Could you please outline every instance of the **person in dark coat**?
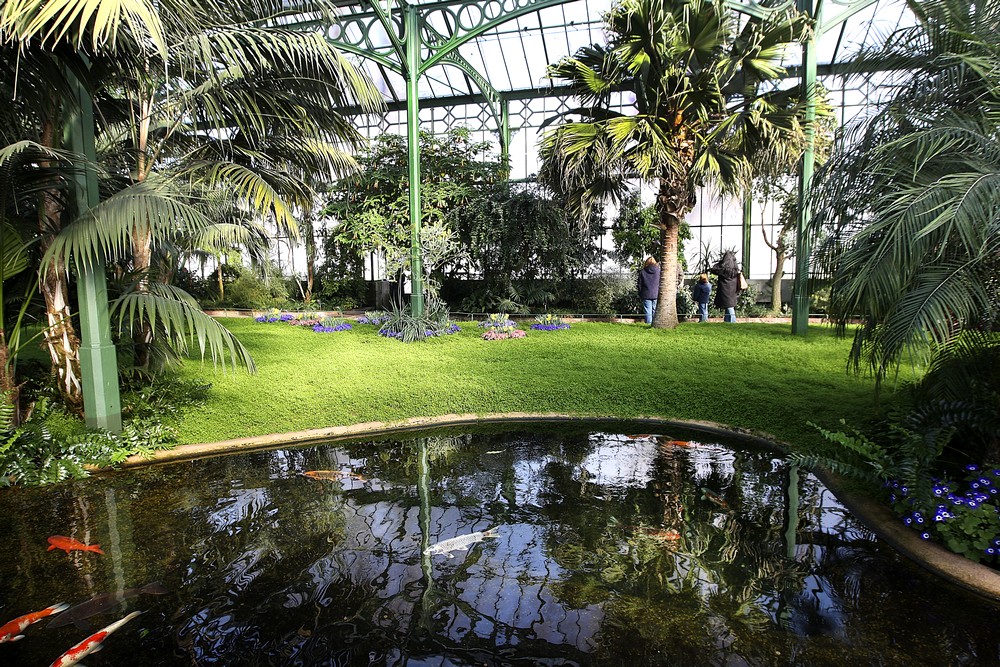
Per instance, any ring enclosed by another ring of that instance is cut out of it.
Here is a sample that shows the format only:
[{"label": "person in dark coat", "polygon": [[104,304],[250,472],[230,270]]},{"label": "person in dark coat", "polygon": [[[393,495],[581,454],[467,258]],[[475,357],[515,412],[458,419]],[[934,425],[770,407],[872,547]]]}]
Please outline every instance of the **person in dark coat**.
[{"label": "person in dark coat", "polygon": [[715,301],[715,306],[725,311],[724,322],[736,322],[735,311],[739,289],[739,280],[740,268],[732,251],[726,251],[718,262],[710,268],[710,272],[718,276]]},{"label": "person in dark coat", "polygon": [[699,277],[698,281],[692,289],[692,296],[698,306],[699,318],[700,322],[708,322],[708,306],[712,289],[711,283],[709,283],[707,274],[703,273]]},{"label": "person in dark coat", "polygon": [[654,258],[650,256],[646,260],[643,268],[639,271],[638,282],[638,294],[643,303],[646,324],[651,324],[656,307],[658,297],[660,278],[660,267]]}]

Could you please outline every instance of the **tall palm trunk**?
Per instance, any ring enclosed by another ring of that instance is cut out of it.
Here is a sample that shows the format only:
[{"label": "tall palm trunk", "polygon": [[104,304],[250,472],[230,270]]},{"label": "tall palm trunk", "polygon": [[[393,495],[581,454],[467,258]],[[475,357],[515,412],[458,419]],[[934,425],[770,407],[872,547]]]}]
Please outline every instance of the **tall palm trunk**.
[{"label": "tall palm trunk", "polygon": [[311,302],[314,288],[315,274],[315,262],[317,254],[317,249],[311,208],[306,208],[303,213],[302,228],[301,230],[305,241],[306,259],[306,288],[304,296],[306,303]]},{"label": "tall palm trunk", "polygon": [[[63,402],[74,414],[83,415],[83,398],[79,351],[80,341],[72,321],[66,267],[60,260],[53,260],[47,269],[39,273],[39,288],[45,302],[47,326],[44,333],[44,341],[50,358],[51,370],[56,387]],[[39,228],[42,240],[40,246],[43,253],[48,249],[52,238],[61,228],[62,216],[64,209],[62,201],[55,190],[51,188],[42,192],[38,212]],[[55,147],[55,106],[43,122],[41,142],[44,146]]]},{"label": "tall palm trunk", "polygon": [[[138,224],[132,236],[132,266],[139,278],[135,291],[142,293],[149,293],[149,273],[152,255],[152,237],[149,228]],[[136,181],[140,183],[144,182],[149,173],[150,163],[146,158],[149,134],[152,105],[153,100],[149,99],[140,105],[141,116],[139,120],[136,163]],[[133,330],[133,350],[135,367],[142,371],[148,371],[150,360],[150,344],[152,340],[152,330],[147,320],[144,319],[141,325]]]},{"label": "tall palm trunk", "polygon": [[[151,266],[152,247],[150,231],[137,228],[132,240],[133,267],[140,278],[135,290],[140,293],[149,293],[149,279],[148,272]],[[143,323],[134,329],[133,336],[133,348],[135,367],[142,371],[148,371],[150,360],[149,347],[152,340],[152,330],[147,320],[144,319]]]},{"label": "tall palm trunk", "polygon": [[[694,206],[695,196],[689,187],[687,173],[679,173],[675,171],[661,176],[659,180],[659,190],[656,202],[661,243],[660,280],[658,300],[652,324],[652,328],[676,328],[678,321],[677,306],[676,308],[679,266],[678,255],[680,226],[686,215]],[[676,143],[680,155],[693,158],[693,147],[690,142],[685,141],[683,132]]]},{"label": "tall palm trunk", "polygon": [[10,405],[12,409],[10,426],[17,426],[20,422],[19,387],[16,383],[12,370],[9,366],[10,360],[10,354],[5,335],[5,330],[0,326],[0,394],[0,402]]}]

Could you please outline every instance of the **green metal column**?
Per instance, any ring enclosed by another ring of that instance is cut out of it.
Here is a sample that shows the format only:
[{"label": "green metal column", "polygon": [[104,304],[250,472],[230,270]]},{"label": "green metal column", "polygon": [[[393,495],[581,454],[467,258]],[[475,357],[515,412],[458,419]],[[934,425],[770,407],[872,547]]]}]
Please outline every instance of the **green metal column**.
[{"label": "green metal column", "polygon": [[509,102],[506,98],[502,98],[500,110],[501,118],[500,136],[501,146],[501,161],[508,179],[511,171],[510,158],[510,148],[511,134],[510,125]]},{"label": "green metal column", "polygon": [[[85,415],[88,427],[105,429],[117,433],[121,431],[122,423],[116,352],[111,339],[106,280],[103,260],[80,266],[77,285],[81,327],[80,358]],[[67,72],[71,84],[75,86],[79,105],[78,110],[68,110],[65,129],[68,147],[75,153],[84,157],[87,161],[74,177],[73,190],[78,214],[88,211],[99,203],[99,194],[96,176],[91,166],[96,160],[93,107],[89,93],[71,72]]]},{"label": "green metal column", "polygon": [[788,483],[786,499],[786,519],[784,535],[784,539],[786,550],[786,556],[790,559],[795,559],[797,528],[798,530],[799,490],[798,486],[799,480],[798,465],[790,465],[788,469]]},{"label": "green metal column", "polygon": [[743,206],[743,211],[742,230],[743,234],[742,247],[742,267],[744,276],[749,280],[750,274],[750,260],[751,252],[750,248],[751,238],[751,228],[752,196],[749,191],[744,195]]},{"label": "green metal column", "polygon": [[[792,334],[805,334],[808,328],[808,319],[810,306],[809,289],[809,261],[810,249],[806,229],[810,216],[807,204],[814,167],[814,151],[816,108],[815,96],[817,76],[817,57],[815,39],[815,33],[811,33],[803,47],[803,58],[801,86],[805,101],[805,119],[806,147],[801,160],[797,213],[796,234],[796,267],[794,279],[792,310]],[[815,17],[813,0],[798,0],[798,8],[811,16]]]},{"label": "green metal column", "polygon": [[407,136],[408,140],[409,202],[411,226],[411,313],[418,318],[424,311],[424,294],[422,256],[420,235],[421,223],[419,117],[419,82],[421,45],[418,8],[413,4],[406,6],[404,36],[406,51]]}]

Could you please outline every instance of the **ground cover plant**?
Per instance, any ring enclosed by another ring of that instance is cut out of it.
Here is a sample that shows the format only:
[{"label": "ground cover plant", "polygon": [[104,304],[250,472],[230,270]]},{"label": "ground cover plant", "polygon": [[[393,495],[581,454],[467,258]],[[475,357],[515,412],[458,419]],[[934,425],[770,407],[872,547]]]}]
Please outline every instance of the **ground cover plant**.
[{"label": "ground cover plant", "polygon": [[525,412],[624,417],[650,416],[711,421],[769,433],[793,445],[822,437],[805,423],[809,420],[832,428],[842,418],[859,425],[874,411],[873,384],[846,374],[844,361],[849,343],[825,328],[814,328],[804,337],[790,336],[786,324],[705,325],[685,323],[673,332],[615,323],[579,323],[560,335],[539,335],[506,344],[483,344],[482,329],[473,322],[463,323],[457,334],[401,347],[398,342],[378,336],[367,326],[333,336],[316,336],[310,330],[285,326],[262,326],[251,320],[224,319],[257,360],[258,373],[214,371],[209,365],[187,363],[181,376],[212,383],[213,389],[206,403],[188,410],[178,433],[181,442],[201,442],[358,423],[457,413]]}]

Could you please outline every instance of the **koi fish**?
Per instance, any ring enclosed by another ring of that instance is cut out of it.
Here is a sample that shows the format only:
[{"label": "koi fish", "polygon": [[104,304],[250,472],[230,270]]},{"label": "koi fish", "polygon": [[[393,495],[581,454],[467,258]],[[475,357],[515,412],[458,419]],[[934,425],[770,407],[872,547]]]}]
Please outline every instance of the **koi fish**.
[{"label": "koi fish", "polygon": [[122,603],[141,594],[154,595],[166,595],[169,591],[157,582],[153,582],[142,587],[132,588],[119,592],[100,594],[74,606],[49,623],[46,627],[52,629],[72,624],[84,630],[89,629],[83,621],[88,618],[108,611]]},{"label": "koi fish", "polygon": [[669,529],[649,528],[643,528],[642,533],[654,539],[666,541],[678,541],[682,536],[678,531]]},{"label": "koi fish", "polygon": [[143,612],[135,611],[98,631],[72,647],[60,656],[50,667],[69,667],[76,664],[86,656],[100,650],[103,646],[103,642],[109,635]]},{"label": "koi fish", "polygon": [[654,435],[650,434],[636,434],[632,435],[627,435],[626,438],[630,440],[642,440],[651,438]]},{"label": "koi fish", "polygon": [[691,447],[692,443],[690,441],[672,440],[660,442],[660,445],[666,447]]},{"label": "koi fish", "polygon": [[482,541],[487,538],[495,538],[499,536],[493,529],[474,532],[470,534],[448,539],[437,543],[424,550],[424,555],[447,555],[450,559],[455,557],[449,552],[456,551],[467,551],[474,544]]},{"label": "koi fish", "polygon": [[68,553],[75,550],[80,551],[88,551],[100,554],[104,554],[99,545],[90,545],[84,544],[72,538],[59,535],[49,536],[47,540],[50,545],[47,550],[62,549]]},{"label": "koi fish", "polygon": [[702,489],[704,497],[721,508],[729,510],[729,505],[721,495],[707,488]]},{"label": "koi fish", "polygon": [[311,471],[306,471],[301,474],[312,479],[321,480],[326,480],[331,481],[345,478],[352,479],[359,481],[365,481],[365,478],[359,474],[347,471],[339,470],[313,470]]},{"label": "koi fish", "polygon": [[39,621],[46,617],[62,612],[69,608],[69,605],[65,603],[58,603],[42,610],[26,614],[14,619],[0,627],[0,643],[11,642],[17,641],[25,637],[21,633],[30,625]]}]

